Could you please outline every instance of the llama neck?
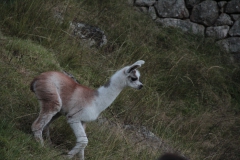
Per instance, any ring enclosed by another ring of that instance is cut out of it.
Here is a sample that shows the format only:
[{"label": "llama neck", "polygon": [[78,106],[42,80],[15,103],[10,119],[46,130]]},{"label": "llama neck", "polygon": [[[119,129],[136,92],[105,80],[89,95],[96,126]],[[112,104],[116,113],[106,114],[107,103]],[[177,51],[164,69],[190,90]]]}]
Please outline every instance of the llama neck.
[{"label": "llama neck", "polygon": [[95,102],[96,102],[96,109],[100,114],[103,111],[112,104],[112,103],[117,97],[123,89],[125,87],[125,83],[124,82],[121,78],[122,77],[118,77],[118,71],[116,74],[111,77],[109,81],[106,85],[102,86],[98,89],[98,96]]}]

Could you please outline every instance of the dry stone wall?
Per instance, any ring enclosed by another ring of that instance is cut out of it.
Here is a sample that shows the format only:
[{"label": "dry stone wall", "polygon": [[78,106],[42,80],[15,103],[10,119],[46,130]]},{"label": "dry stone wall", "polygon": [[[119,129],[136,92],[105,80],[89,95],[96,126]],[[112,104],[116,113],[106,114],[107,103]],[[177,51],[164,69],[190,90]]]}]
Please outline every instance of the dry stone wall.
[{"label": "dry stone wall", "polygon": [[139,10],[150,15],[151,18],[158,23],[159,23],[166,27],[176,27],[181,29],[186,32],[191,32],[195,34],[199,34],[203,36],[216,38],[216,43],[222,46],[225,50],[234,54],[240,54],[240,0],[230,0],[226,1],[212,0],[136,0],[134,1],[132,0],[132,4]]}]

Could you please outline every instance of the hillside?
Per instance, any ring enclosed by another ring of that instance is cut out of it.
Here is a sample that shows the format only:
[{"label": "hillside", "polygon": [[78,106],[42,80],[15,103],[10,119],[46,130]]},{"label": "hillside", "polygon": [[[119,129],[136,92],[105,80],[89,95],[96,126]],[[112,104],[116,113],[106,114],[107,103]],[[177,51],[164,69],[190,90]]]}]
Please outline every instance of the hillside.
[{"label": "hillside", "polygon": [[[214,43],[213,39],[185,33],[173,28],[164,28],[156,24],[145,15],[136,11],[125,0],[115,1],[106,0],[88,1],[77,1],[73,0],[65,1],[58,0],[48,1],[37,0],[33,1],[27,0],[1,1],[0,28],[0,118],[0,159],[6,160],[23,159],[48,160],[57,159],[64,159],[63,154],[74,146],[75,138],[64,117],[53,123],[50,130],[53,144],[43,148],[36,143],[31,132],[31,125],[39,113],[39,106],[36,98],[29,88],[30,82],[34,77],[42,72],[52,70],[64,70],[73,74],[81,84],[95,88],[103,85],[114,72],[124,66],[131,64],[137,60],[142,59],[146,62],[141,69],[141,80],[145,87],[138,91],[129,88],[125,89],[109,108],[101,115],[118,126],[124,125],[145,126],[172,148],[168,151],[180,153],[193,160],[227,159],[240,159],[239,147],[240,109],[239,91],[240,87],[239,78],[239,65],[232,62],[231,55],[220,50]],[[129,132],[120,127],[111,127],[106,123],[100,125],[96,122],[90,122],[87,127],[87,134],[90,142],[86,148],[86,159],[122,160],[155,159],[165,151],[162,149],[145,146],[137,140],[133,142]],[[73,20],[100,27],[107,35],[108,43],[102,47],[88,47],[82,44],[82,40],[72,36],[69,30],[69,24]],[[55,11],[59,12],[63,18],[61,24],[54,16]]]}]

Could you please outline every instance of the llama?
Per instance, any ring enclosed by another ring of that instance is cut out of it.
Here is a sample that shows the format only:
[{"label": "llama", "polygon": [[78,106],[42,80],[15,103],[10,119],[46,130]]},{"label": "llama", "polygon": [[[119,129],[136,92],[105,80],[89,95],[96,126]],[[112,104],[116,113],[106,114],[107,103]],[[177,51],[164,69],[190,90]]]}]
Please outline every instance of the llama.
[{"label": "llama", "polygon": [[35,139],[44,145],[44,142],[42,136],[42,131],[46,128],[47,138],[50,139],[49,130],[49,126],[52,121],[56,119],[62,115],[65,115],[68,123],[71,127],[76,137],[76,144],[71,151],[68,152],[67,157],[71,158],[78,153],[81,160],[84,160],[84,150],[88,143],[88,139],[85,132],[86,126],[86,122],[96,120],[100,113],[106,109],[113,102],[123,89],[127,86],[137,89],[141,89],[143,86],[139,79],[140,77],[140,72],[136,69],[142,66],[141,65],[145,63],[142,59],[129,66],[127,66],[119,70],[114,74],[112,76],[106,84],[102,86],[95,90],[81,85],[74,80],[69,74],[53,71],[45,72],[34,78],[31,84],[30,88],[35,94],[40,104],[41,109],[38,117],[32,125],[32,129]]}]

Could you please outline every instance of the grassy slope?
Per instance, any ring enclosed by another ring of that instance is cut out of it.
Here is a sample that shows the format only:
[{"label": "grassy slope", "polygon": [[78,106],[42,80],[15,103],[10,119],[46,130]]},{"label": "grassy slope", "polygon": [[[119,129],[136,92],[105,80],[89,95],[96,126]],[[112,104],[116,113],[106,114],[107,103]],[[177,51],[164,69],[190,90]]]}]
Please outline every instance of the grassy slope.
[{"label": "grassy slope", "polygon": [[[63,118],[55,122],[52,128],[52,140],[55,146],[42,148],[37,145],[32,138],[30,127],[37,115],[39,110],[36,99],[29,89],[29,84],[34,76],[44,71],[53,70],[68,70],[82,83],[96,88],[103,84],[116,69],[140,59],[144,59],[146,63],[141,69],[142,78],[145,88],[140,91],[129,89],[124,90],[110,108],[102,114],[111,120],[121,123],[146,126],[160,137],[172,145],[174,149],[193,159],[222,159],[226,156],[230,159],[239,159],[239,128],[240,124],[239,113],[240,109],[239,102],[239,71],[238,67],[229,61],[229,55],[219,50],[210,39],[187,34],[175,29],[165,29],[151,21],[148,17],[137,12],[123,1],[114,2],[106,0],[102,1],[56,1],[48,2],[23,0],[0,7],[3,12],[0,16],[1,31],[5,34],[0,36],[0,69],[1,75],[0,98],[0,113],[2,120],[0,126],[0,152],[4,159],[50,159],[62,159],[61,156],[54,157],[71,148],[74,144],[75,139],[69,127]],[[127,140],[127,135],[124,131],[118,132],[92,122],[87,130],[89,138],[89,144],[86,150],[87,159],[154,159],[162,152],[149,149],[142,150],[134,144]],[[108,38],[108,45],[100,49],[90,49],[79,45],[80,41],[68,35],[68,23],[74,19],[96,25],[104,30]],[[52,13],[55,9],[63,11],[65,20],[61,26],[53,19]]]}]

